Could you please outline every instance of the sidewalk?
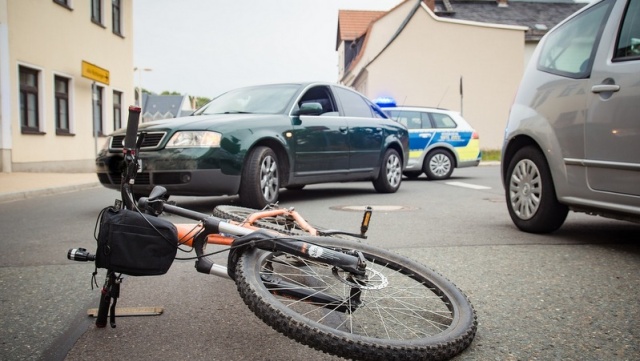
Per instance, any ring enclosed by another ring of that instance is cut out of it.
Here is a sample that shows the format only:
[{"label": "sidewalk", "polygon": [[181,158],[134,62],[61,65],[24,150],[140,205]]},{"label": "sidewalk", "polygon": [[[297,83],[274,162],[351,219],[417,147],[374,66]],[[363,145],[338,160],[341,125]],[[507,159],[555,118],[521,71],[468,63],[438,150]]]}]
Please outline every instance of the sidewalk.
[{"label": "sidewalk", "polygon": [[77,190],[99,186],[99,182],[95,173],[36,173],[20,172],[6,173],[0,172],[0,202],[7,202],[39,196]]}]

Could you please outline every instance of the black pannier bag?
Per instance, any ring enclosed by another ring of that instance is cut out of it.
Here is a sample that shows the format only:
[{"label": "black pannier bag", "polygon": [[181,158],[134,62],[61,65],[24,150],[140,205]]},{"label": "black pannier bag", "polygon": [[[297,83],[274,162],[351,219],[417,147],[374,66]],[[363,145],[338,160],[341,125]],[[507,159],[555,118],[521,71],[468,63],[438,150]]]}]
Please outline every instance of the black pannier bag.
[{"label": "black pannier bag", "polygon": [[169,269],[177,253],[178,240],[176,227],[171,222],[149,215],[144,215],[136,211],[107,207],[101,212],[98,220],[100,225],[97,237],[96,267],[103,268],[119,273],[135,276],[148,276],[165,274]]}]

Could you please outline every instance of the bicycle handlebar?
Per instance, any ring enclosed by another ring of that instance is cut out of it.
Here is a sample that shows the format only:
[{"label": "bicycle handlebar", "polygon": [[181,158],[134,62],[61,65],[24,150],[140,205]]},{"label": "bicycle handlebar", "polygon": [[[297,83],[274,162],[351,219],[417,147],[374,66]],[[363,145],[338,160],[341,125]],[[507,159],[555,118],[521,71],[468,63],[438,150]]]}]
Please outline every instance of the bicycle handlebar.
[{"label": "bicycle handlebar", "polygon": [[139,117],[141,112],[141,108],[136,106],[130,106],[129,109],[128,121],[127,125],[126,134],[124,141],[124,150],[130,150],[135,149],[136,145],[137,134],[139,122]]}]

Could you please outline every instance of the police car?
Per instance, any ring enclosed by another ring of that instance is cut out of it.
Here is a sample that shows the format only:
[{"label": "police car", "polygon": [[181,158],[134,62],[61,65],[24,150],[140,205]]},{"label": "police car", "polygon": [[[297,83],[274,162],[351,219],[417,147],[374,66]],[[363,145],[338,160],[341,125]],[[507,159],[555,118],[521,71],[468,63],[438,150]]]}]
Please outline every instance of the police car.
[{"label": "police car", "polygon": [[410,151],[408,164],[403,174],[410,178],[415,178],[425,173],[430,180],[440,180],[449,178],[453,172],[454,168],[470,167],[479,165],[481,158],[481,153],[478,133],[467,123],[459,113],[443,109],[423,107],[382,107],[386,114],[391,118],[406,126],[409,131],[409,145]]}]

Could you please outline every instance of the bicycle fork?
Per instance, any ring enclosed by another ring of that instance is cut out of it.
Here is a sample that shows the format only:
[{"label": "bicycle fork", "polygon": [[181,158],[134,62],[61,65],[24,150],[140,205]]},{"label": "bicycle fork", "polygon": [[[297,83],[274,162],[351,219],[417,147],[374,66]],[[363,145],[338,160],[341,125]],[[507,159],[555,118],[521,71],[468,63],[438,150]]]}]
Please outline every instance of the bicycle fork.
[{"label": "bicycle fork", "polygon": [[[362,287],[367,284],[366,269],[366,259],[360,251],[340,252],[324,247],[297,240],[289,240],[256,247],[269,251],[281,252],[299,257],[309,261],[330,265],[334,276],[350,287],[349,298],[338,297],[301,284],[291,282],[276,274],[271,272],[268,265],[265,272],[261,272],[261,278],[265,286],[271,293],[313,304],[335,311],[345,313],[353,313],[361,304]],[[341,276],[339,271],[343,271],[347,276]]]}]

